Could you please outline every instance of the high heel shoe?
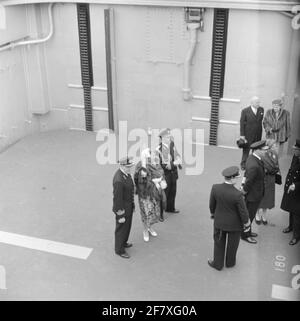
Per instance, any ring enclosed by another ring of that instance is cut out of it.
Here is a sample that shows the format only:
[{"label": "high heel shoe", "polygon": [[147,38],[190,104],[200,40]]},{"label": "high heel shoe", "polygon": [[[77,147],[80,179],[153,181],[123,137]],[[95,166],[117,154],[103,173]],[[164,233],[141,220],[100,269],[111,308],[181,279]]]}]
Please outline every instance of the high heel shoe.
[{"label": "high heel shoe", "polygon": [[255,217],[255,221],[257,225],[260,225],[261,223],[261,219],[258,219],[256,215]]},{"label": "high heel shoe", "polygon": [[148,230],[151,235],[151,236],[156,237],[158,235],[156,231],[155,231],[151,228],[148,229]]},{"label": "high heel shoe", "polygon": [[145,242],[148,242],[149,240],[149,232],[147,231],[143,231],[143,237]]}]

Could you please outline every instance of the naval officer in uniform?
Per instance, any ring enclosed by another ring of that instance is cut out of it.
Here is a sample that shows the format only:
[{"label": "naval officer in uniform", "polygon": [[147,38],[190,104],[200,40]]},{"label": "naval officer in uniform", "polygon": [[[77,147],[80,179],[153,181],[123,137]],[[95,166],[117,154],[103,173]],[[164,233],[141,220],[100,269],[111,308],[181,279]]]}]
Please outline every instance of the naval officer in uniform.
[{"label": "naval officer in uniform", "polygon": [[180,211],[175,208],[175,201],[177,189],[178,171],[178,167],[181,168],[181,162],[182,164],[181,158],[176,148],[173,140],[171,139],[170,130],[169,128],[162,130],[159,134],[160,140],[161,140],[159,145],[156,149],[160,160],[160,164],[164,172],[164,174],[167,185],[165,192],[167,202],[166,207],[166,212],[173,213],[179,213]]},{"label": "naval officer in uniform", "polygon": [[134,198],[134,185],[133,180],[131,174],[131,169],[134,164],[131,157],[126,157],[119,160],[120,167],[115,174],[113,180],[113,211],[115,215],[116,222],[115,233],[115,253],[123,258],[131,258],[128,254],[125,249],[131,247],[132,245],[128,240],[131,228],[132,220],[133,213],[135,209]]},{"label": "naval officer in uniform", "polygon": [[212,219],[214,219],[214,256],[213,260],[208,260],[209,266],[218,270],[222,269],[224,265],[224,257],[225,261],[226,267],[233,267],[236,263],[236,256],[241,236],[242,229],[250,229],[250,222],[248,213],[242,192],[233,186],[237,183],[237,178],[240,177],[238,166],[233,166],[223,170],[222,174],[225,178],[225,182],[221,184],[216,184],[212,186],[209,205]]},{"label": "naval officer in uniform", "polygon": [[[251,224],[258,210],[260,203],[264,196],[265,186],[264,179],[265,181],[265,171],[263,162],[262,158],[268,148],[266,145],[266,141],[262,140],[254,143],[249,147],[254,151],[249,156],[246,162],[246,168],[244,176],[245,181],[242,185],[241,190],[245,196],[246,205],[248,210],[250,220]],[[242,240],[246,241],[251,244],[255,244],[258,242],[253,237],[257,237],[257,233],[252,232],[250,226],[250,232],[242,232]]]},{"label": "naval officer in uniform", "polygon": [[300,139],[296,139],[296,143],[293,147],[294,151],[294,154],[290,168],[288,173],[286,179],[283,198],[281,204],[281,209],[289,212],[290,218],[289,226],[283,230],[284,234],[293,231],[293,236],[289,244],[293,245],[297,244],[300,239]]}]

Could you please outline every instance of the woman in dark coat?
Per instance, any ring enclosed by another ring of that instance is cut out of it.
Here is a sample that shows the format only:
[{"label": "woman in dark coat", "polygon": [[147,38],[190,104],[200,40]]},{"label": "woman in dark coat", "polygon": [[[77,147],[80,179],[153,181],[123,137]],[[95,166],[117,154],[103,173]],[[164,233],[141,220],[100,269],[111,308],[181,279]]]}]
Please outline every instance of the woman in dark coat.
[{"label": "woman in dark coat", "polygon": [[265,226],[267,223],[267,219],[266,217],[267,209],[271,209],[275,207],[275,175],[279,172],[279,168],[278,155],[276,151],[275,144],[275,139],[267,139],[266,144],[269,148],[262,157],[262,160],[264,164],[265,171],[264,192],[264,196],[260,204],[259,209],[256,215],[255,220],[258,225],[262,222]]}]

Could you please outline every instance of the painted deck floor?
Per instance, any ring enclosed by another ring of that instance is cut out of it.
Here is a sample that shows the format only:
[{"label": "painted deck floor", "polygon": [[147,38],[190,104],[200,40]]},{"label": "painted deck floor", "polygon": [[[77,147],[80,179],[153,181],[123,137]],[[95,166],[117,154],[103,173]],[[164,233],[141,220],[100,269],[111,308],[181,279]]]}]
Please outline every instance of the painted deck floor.
[{"label": "painted deck floor", "polygon": [[[0,155],[0,300],[192,300],[263,300],[292,299],[289,295],[293,277],[292,268],[300,262],[300,243],[293,247],[288,245],[291,236],[280,232],[288,223],[288,215],[279,209],[283,186],[276,186],[276,208],[269,213],[267,226],[254,226],[254,230],[259,234],[257,246],[240,241],[236,267],[218,272],[207,266],[207,258],[211,257],[213,248],[212,225],[208,208],[208,200],[211,184],[222,181],[221,170],[230,165],[239,165],[241,151],[205,146],[205,169],[201,176],[186,176],[181,170],[178,185],[177,207],[181,210],[181,214],[168,214],[164,222],[155,226],[159,236],[145,243],[142,237],[142,226],[138,210],[134,216],[130,240],[135,245],[128,251],[132,257],[128,261],[115,255],[113,249],[114,217],[111,211],[112,203],[112,178],[117,166],[113,165],[99,166],[96,161],[96,151],[99,144],[94,133],[71,131],[56,131],[28,137],[11,147]],[[290,164],[290,157],[284,157],[280,162],[284,178]]]}]

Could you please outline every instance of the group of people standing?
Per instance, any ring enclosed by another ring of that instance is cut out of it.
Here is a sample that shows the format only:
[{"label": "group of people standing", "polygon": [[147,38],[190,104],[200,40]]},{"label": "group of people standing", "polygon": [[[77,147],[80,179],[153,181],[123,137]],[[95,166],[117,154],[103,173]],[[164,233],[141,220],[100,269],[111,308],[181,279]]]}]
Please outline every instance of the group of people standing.
[{"label": "group of people standing", "polygon": [[[256,244],[258,235],[252,231],[252,223],[255,218],[257,224],[268,224],[266,213],[267,209],[272,209],[275,205],[275,184],[282,184],[282,179],[279,167],[279,158],[282,152],[283,146],[290,136],[290,119],[289,112],[283,109],[281,100],[273,100],[272,109],[268,110],[265,115],[257,97],[253,97],[250,106],[242,110],[240,124],[241,137],[237,143],[243,150],[241,168],[244,172],[240,189],[235,187],[237,180],[241,175],[238,167],[232,166],[223,170],[224,183],[213,185],[210,195],[209,205],[211,217],[214,221],[214,259],[208,261],[209,266],[221,271],[225,263],[227,267],[233,267],[236,262],[236,256],[240,239],[252,244]],[[151,236],[157,236],[157,232],[153,228],[153,224],[164,221],[164,211],[174,213],[180,212],[175,207],[178,173],[178,168],[181,168],[181,158],[177,151],[169,129],[165,129],[159,134],[160,144],[153,152],[148,148],[142,151],[140,160],[132,173],[134,165],[132,157],[126,157],[119,160],[120,167],[114,175],[113,184],[113,211],[116,219],[115,238],[115,253],[123,258],[131,258],[125,250],[133,245],[128,240],[130,232],[133,213],[135,209],[134,194],[137,194],[143,228],[143,238],[145,242],[149,242]],[[293,231],[293,237],[288,244],[295,245],[300,239],[300,139],[293,145],[294,157],[285,184],[281,208],[290,213],[289,226],[283,230],[284,234]],[[263,126],[265,130],[266,139],[262,140]]]},{"label": "group of people standing", "polygon": [[242,110],[240,120],[240,136],[239,145],[243,150],[241,164],[241,169],[245,170],[246,161],[249,155],[251,144],[261,140],[264,127],[266,139],[273,139],[278,155],[282,155],[284,143],[287,141],[291,134],[290,116],[289,112],[283,108],[283,103],[281,99],[272,100],[272,108],[266,111],[264,115],[264,108],[260,106],[260,101],[258,97],[254,96],[251,100],[250,105]]},{"label": "group of people standing", "polygon": [[177,151],[169,129],[164,129],[159,133],[160,142],[159,146],[153,151],[146,147],[141,153],[141,160],[136,164],[134,173],[131,172],[134,165],[132,157],[126,157],[119,160],[120,167],[114,176],[113,183],[113,210],[116,219],[115,238],[115,253],[123,258],[130,258],[129,254],[125,250],[133,245],[127,242],[131,228],[132,216],[135,209],[134,200],[134,194],[137,194],[143,228],[143,238],[145,242],[149,242],[150,236],[157,237],[157,232],[153,229],[153,225],[159,221],[164,222],[164,212],[175,213],[180,213],[175,207],[175,200],[177,188],[178,168],[181,168],[181,157]]},{"label": "group of people standing", "polygon": [[[214,260],[207,260],[210,266],[218,270],[223,268],[225,259],[226,267],[231,267],[235,265],[238,246],[241,239],[255,245],[257,233],[252,232],[251,228],[254,217],[257,224],[267,224],[266,211],[275,207],[275,184],[282,185],[282,179],[279,167],[279,158],[282,154],[283,146],[290,136],[290,113],[282,108],[282,101],[278,99],[272,102],[272,109],[268,110],[265,115],[257,97],[253,97],[250,106],[242,110],[240,122],[241,137],[237,142],[238,146],[243,149],[241,165],[241,169],[245,171],[240,189],[234,188],[240,175],[238,167],[234,166],[225,169],[222,173],[225,178],[225,183],[213,185],[210,197],[210,208],[211,216],[214,220]],[[280,208],[289,213],[289,226],[282,231],[285,233],[294,232],[289,244],[294,245],[300,241],[300,139],[297,139],[293,147],[294,155],[284,186],[284,192]],[[264,126],[266,136],[266,140],[261,140]]]}]

